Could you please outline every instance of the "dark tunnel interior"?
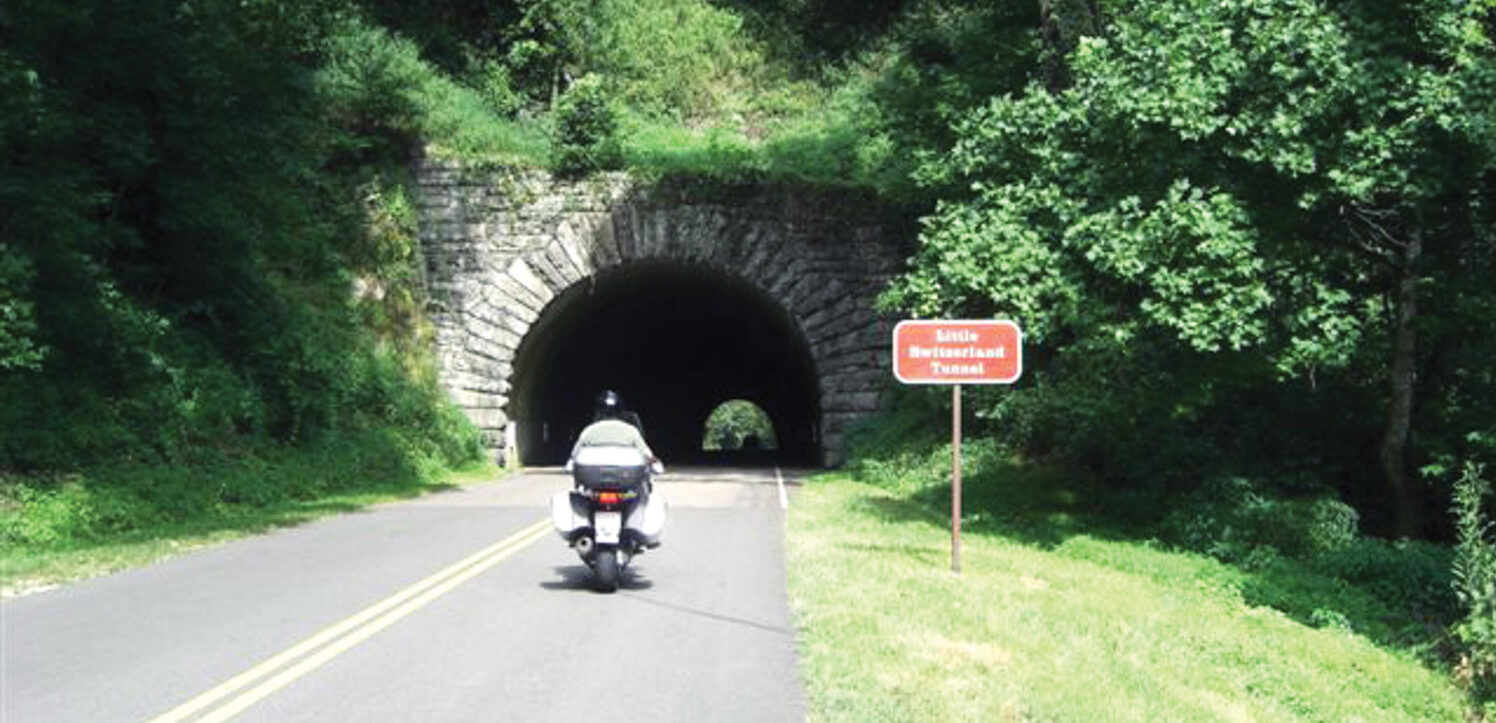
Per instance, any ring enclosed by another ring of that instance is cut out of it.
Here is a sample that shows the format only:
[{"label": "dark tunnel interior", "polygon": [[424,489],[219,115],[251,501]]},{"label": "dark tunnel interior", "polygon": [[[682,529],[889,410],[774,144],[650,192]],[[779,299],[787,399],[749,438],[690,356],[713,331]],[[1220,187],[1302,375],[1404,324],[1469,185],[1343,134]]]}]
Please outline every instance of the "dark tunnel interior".
[{"label": "dark tunnel interior", "polygon": [[[647,441],[667,465],[721,461],[814,465],[819,459],[819,391],[810,349],[786,312],[761,290],[738,277],[700,265],[658,262],[632,264],[601,272],[558,295],[530,328],[515,357],[510,405],[520,460],[525,465],[551,465],[563,463],[579,431],[592,420],[595,399],[604,388],[619,392],[627,406],[640,415]],[[742,398],[761,406],[773,423],[778,449],[761,451],[756,459],[724,459],[701,450],[706,420],[719,403]]]}]

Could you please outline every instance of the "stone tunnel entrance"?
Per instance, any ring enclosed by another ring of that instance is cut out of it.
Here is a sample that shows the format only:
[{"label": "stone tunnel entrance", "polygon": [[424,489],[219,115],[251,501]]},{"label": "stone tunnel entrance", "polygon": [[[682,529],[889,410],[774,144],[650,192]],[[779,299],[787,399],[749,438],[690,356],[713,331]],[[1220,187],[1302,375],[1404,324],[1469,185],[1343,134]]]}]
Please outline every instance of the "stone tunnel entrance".
[{"label": "stone tunnel entrance", "polygon": [[707,419],[718,404],[735,399],[753,402],[770,416],[777,444],[772,454],[745,455],[758,461],[830,466],[842,462],[847,432],[876,409],[890,374],[890,336],[894,322],[875,311],[875,296],[901,267],[908,229],[880,213],[877,200],[857,193],[783,186],[727,185],[694,177],[649,181],[618,173],[575,182],[558,180],[543,172],[483,168],[426,158],[417,162],[422,269],[442,384],[498,461],[535,465],[561,462],[577,432],[590,420],[595,396],[603,389],[614,388],[641,414],[648,439],[668,464],[701,460]]},{"label": "stone tunnel entrance", "polygon": [[702,463],[705,422],[717,405],[734,398],[752,401],[768,413],[777,436],[777,449],[763,458],[783,464],[816,464],[821,458],[819,386],[810,348],[788,313],[766,294],[745,279],[704,265],[669,261],[640,261],[602,270],[562,291],[548,304],[524,338],[515,355],[509,409],[521,463],[531,466],[563,463],[578,432],[591,421],[595,399],[602,389],[614,389],[642,419],[647,440],[666,463]]}]

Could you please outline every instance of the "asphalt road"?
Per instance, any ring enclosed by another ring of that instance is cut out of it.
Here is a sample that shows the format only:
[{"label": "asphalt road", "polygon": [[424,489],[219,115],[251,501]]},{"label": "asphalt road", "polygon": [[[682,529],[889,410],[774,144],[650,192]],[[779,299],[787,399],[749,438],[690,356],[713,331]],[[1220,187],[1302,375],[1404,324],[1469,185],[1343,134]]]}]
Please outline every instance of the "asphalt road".
[{"label": "asphalt road", "polygon": [[559,471],[545,471],[378,507],[170,559],[145,568],[3,602],[0,613],[0,722],[195,720],[292,721],[686,721],[793,721],[803,719],[803,696],[785,590],[783,512],[774,470],[673,470],[656,487],[672,503],[663,546],[635,559],[616,595],[593,593],[586,568],[548,526],[548,497],[570,483]]}]

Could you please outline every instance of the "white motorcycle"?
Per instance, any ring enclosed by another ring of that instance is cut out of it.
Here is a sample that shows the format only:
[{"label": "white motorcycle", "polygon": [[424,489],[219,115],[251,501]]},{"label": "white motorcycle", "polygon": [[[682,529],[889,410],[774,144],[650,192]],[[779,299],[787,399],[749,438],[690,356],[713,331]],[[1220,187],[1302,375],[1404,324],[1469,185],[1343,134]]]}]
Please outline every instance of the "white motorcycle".
[{"label": "white motorcycle", "polygon": [[621,574],[634,556],[659,546],[667,514],[667,504],[661,496],[653,492],[652,475],[663,473],[663,466],[656,462],[652,464],[634,447],[583,447],[565,467],[575,480],[573,490],[554,494],[551,509],[554,527],[593,572],[598,591],[613,592],[618,588]]}]

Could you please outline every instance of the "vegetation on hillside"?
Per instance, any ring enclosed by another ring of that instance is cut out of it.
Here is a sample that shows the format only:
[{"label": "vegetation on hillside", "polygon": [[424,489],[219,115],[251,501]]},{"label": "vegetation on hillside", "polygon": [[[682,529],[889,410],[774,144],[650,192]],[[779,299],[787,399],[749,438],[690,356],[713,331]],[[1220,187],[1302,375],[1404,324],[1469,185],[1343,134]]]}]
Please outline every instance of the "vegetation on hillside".
[{"label": "vegetation on hillside", "polygon": [[336,2],[58,3],[17,1],[0,8],[0,393],[0,538],[7,548],[80,545],[158,526],[237,517],[237,511],[376,486],[412,487],[437,479],[441,469],[473,463],[482,454],[476,431],[448,402],[436,382],[417,287],[413,207],[400,181],[410,127],[399,104],[372,106],[405,92],[352,91],[343,84],[349,11]]}]

